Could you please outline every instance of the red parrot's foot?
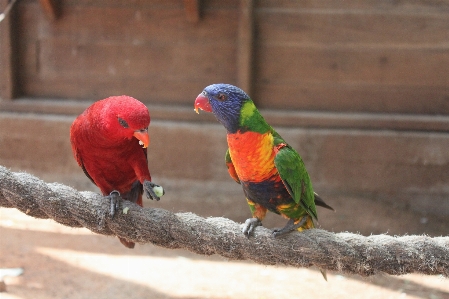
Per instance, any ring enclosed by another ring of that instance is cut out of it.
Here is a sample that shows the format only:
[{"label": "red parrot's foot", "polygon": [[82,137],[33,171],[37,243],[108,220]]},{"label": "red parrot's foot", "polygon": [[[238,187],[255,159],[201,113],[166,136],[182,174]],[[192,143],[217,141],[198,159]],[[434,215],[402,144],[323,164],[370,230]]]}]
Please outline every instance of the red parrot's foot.
[{"label": "red parrot's foot", "polygon": [[110,201],[110,217],[113,218],[115,214],[115,212],[119,209],[121,200],[122,200],[120,193],[118,191],[114,190],[107,196],[105,197],[108,198]]},{"label": "red parrot's foot", "polygon": [[249,237],[251,233],[253,233],[256,227],[262,225],[262,222],[257,218],[250,218],[245,221],[242,231],[245,236]]},{"label": "red parrot's foot", "polygon": [[161,196],[165,194],[165,193],[164,189],[160,186],[149,181],[145,180],[143,184],[143,187],[146,197],[152,199],[152,200],[155,199],[158,201],[159,201]]},{"label": "red parrot's foot", "polygon": [[292,231],[295,230],[303,225],[304,225],[307,220],[307,216],[304,216],[299,222],[295,224],[295,220],[294,219],[290,219],[284,227],[280,229],[274,229],[272,235],[275,238],[279,236],[283,235]]}]

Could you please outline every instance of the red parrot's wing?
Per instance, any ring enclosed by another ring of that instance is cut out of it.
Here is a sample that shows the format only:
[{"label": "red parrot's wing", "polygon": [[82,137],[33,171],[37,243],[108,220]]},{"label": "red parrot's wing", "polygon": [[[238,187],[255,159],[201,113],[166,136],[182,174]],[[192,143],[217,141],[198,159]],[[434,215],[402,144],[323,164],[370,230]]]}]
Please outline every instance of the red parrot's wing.
[{"label": "red parrot's wing", "polygon": [[84,165],[83,161],[79,152],[76,147],[74,140],[72,138],[72,147],[75,158],[77,162],[82,169],[85,175],[96,185],[93,179],[86,169]]},{"label": "red parrot's wing", "polygon": [[82,169],[85,174],[92,182],[93,183],[96,185],[94,181],[90,175],[87,171],[82,162],[82,161],[81,157],[78,163],[80,164],[80,165]]},{"label": "red parrot's wing", "polygon": [[74,156],[78,164],[82,169],[86,176],[95,184],[95,183],[92,177],[87,171],[84,165],[82,158],[78,149],[78,144],[77,146],[78,141],[77,136],[81,135],[80,134],[80,122],[78,117],[74,122],[71,127],[70,135],[72,150],[74,154]]}]

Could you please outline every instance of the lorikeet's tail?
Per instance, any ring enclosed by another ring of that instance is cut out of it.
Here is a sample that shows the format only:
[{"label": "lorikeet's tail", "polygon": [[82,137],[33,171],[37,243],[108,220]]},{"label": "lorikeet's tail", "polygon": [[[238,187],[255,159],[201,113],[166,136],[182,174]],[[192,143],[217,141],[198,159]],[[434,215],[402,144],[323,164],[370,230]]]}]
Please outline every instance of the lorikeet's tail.
[{"label": "lorikeet's tail", "polygon": [[316,193],[314,191],[314,198],[315,204],[316,206],[320,206],[326,208],[330,210],[335,211],[332,207],[325,203],[323,199]]},{"label": "lorikeet's tail", "polygon": [[[305,223],[300,227],[296,229],[301,232],[302,231],[307,230],[305,229],[310,229],[315,227],[312,217],[309,215],[307,215],[303,217],[307,217]],[[325,269],[319,269],[324,279],[327,281],[327,274]]]}]

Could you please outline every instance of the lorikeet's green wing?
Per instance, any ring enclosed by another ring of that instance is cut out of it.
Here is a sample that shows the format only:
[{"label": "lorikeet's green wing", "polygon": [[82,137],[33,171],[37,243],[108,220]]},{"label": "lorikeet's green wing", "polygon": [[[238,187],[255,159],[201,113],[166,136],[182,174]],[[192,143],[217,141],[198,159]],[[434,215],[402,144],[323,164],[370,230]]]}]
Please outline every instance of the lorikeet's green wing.
[{"label": "lorikeet's green wing", "polygon": [[301,158],[297,152],[285,143],[278,143],[275,147],[275,151],[277,151],[274,162],[275,165],[286,188],[296,203],[300,205],[309,215],[316,219],[317,219],[317,213],[314,200],[314,194],[310,178],[307,172],[304,164]]},{"label": "lorikeet's green wing", "polygon": [[228,169],[228,171],[230,175],[236,182],[240,184],[240,180],[237,174],[233,163],[230,155],[229,148],[226,152],[225,159],[226,165]]}]

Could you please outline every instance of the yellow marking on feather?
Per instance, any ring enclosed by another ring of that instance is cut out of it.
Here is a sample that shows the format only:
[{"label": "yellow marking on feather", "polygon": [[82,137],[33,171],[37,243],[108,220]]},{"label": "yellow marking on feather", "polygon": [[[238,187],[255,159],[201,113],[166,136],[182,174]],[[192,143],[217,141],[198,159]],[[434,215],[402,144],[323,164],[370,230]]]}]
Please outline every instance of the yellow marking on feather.
[{"label": "yellow marking on feather", "polygon": [[291,208],[292,204],[281,204],[283,205],[278,205],[277,207],[280,212],[284,211],[282,210],[287,210]]},{"label": "yellow marking on feather", "polygon": [[[307,229],[310,229],[315,227],[312,217],[308,215],[307,215],[303,217],[307,217],[306,223],[302,226],[298,228],[297,227],[297,231],[301,232]],[[294,222],[297,223],[302,219],[302,218]]]},{"label": "yellow marking on feather", "polygon": [[249,101],[244,103],[241,109],[241,122],[243,122],[248,119],[253,115],[255,110],[257,109],[252,101]]}]

